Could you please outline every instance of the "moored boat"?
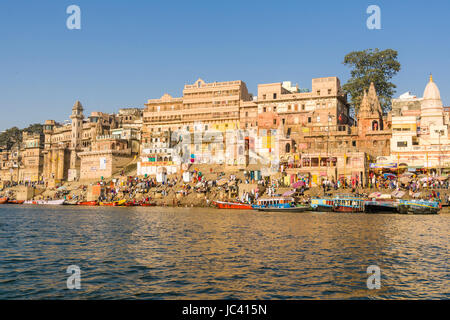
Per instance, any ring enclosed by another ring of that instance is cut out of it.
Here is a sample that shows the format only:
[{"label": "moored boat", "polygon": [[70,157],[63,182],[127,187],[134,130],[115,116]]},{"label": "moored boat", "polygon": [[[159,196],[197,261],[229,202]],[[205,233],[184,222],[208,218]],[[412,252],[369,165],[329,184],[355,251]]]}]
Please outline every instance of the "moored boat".
[{"label": "moored boat", "polygon": [[312,198],[311,201],[311,209],[315,211],[324,212],[332,212],[333,210],[334,199],[330,198]]},{"label": "moored boat", "polygon": [[12,200],[8,199],[7,203],[10,204],[22,204],[26,201],[24,200]]},{"label": "moored boat", "polygon": [[235,202],[230,202],[216,201],[211,202],[219,209],[230,209],[247,210],[251,210],[253,209],[252,205],[243,203]]},{"label": "moored boat", "polygon": [[400,213],[407,214],[438,214],[441,208],[441,204],[437,201],[417,200],[399,200],[399,205],[398,209]]},{"label": "moored boat", "polygon": [[311,207],[306,205],[296,205],[292,197],[274,197],[272,198],[262,198],[258,200],[256,205],[252,205],[253,209],[260,211],[275,212],[302,212],[307,211],[311,209]]},{"label": "moored boat", "polygon": [[41,205],[63,205],[65,202],[64,198],[59,200],[29,200],[24,202],[24,204]]},{"label": "moored boat", "polygon": [[98,202],[96,201],[86,201],[84,202],[78,202],[78,205],[87,206],[98,206]]},{"label": "moored boat", "polygon": [[6,204],[8,202],[8,198],[0,198],[0,204]]},{"label": "moored boat", "polygon": [[127,201],[126,199],[122,199],[124,200],[120,200],[111,202],[100,202],[99,205],[102,206],[124,206]]},{"label": "moored boat", "polygon": [[333,212],[350,212],[348,213],[364,212],[365,210],[365,199],[361,198],[351,195],[337,195],[333,200]]},{"label": "moored boat", "polygon": [[373,199],[371,200],[365,200],[364,204],[365,208],[365,212],[370,213],[397,213],[398,211],[399,203],[397,200],[383,199]]},{"label": "moored boat", "polygon": [[157,206],[156,205],[156,203],[152,202],[143,202],[145,203],[141,203],[138,205],[145,207]]}]

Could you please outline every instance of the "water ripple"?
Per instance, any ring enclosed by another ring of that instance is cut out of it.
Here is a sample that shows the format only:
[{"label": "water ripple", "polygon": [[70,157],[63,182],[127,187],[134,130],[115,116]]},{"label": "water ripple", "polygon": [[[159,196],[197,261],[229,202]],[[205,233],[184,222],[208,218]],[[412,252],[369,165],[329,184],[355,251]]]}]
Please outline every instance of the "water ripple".
[{"label": "water ripple", "polygon": [[[448,236],[450,215],[422,216],[306,213],[302,214],[242,212],[189,208],[88,208],[66,207],[53,208],[21,207],[1,207],[0,223],[0,299],[449,299]],[[381,290],[368,290],[366,285],[367,275],[366,270],[369,265],[378,265],[381,269]],[[81,290],[69,290],[66,286],[69,265],[78,265],[81,269]]]}]

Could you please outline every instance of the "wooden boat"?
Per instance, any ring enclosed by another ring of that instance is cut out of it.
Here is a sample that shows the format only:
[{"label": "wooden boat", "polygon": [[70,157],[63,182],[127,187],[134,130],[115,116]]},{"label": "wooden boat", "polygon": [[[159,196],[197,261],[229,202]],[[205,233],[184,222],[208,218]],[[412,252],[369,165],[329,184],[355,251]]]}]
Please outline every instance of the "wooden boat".
[{"label": "wooden boat", "polygon": [[64,199],[59,199],[61,200],[33,200],[25,201],[24,204],[42,205],[63,205],[65,201]]},{"label": "wooden boat", "polygon": [[440,203],[436,201],[418,200],[399,200],[399,204],[398,211],[403,214],[438,214],[442,207]]},{"label": "wooden boat", "polygon": [[156,206],[156,203],[152,202],[154,203],[140,203],[139,206],[147,207]]},{"label": "wooden boat", "polygon": [[334,199],[330,198],[312,198],[311,201],[311,209],[315,211],[324,212],[332,212],[333,210]]},{"label": "wooden boat", "polygon": [[10,204],[22,204],[26,201],[24,200],[9,200],[9,198],[7,203]]},{"label": "wooden boat", "polygon": [[8,203],[8,198],[0,198],[0,204],[4,204]]},{"label": "wooden boat", "polygon": [[395,200],[383,199],[374,199],[372,200],[365,200],[364,207],[365,205],[365,212],[370,213],[396,213],[398,212],[399,202]]},{"label": "wooden boat", "polygon": [[296,205],[292,197],[274,197],[272,198],[262,198],[258,200],[256,205],[252,205],[253,209],[260,211],[273,212],[302,212],[306,211],[311,210],[311,206],[301,205]]},{"label": "wooden boat", "polygon": [[360,212],[364,212],[365,210],[365,199],[361,198],[351,195],[337,195],[333,200],[333,212],[353,212],[351,213]]},{"label": "wooden boat", "polygon": [[251,210],[253,209],[252,205],[243,203],[235,202],[230,202],[216,201],[211,202],[219,209],[230,209],[247,210]]},{"label": "wooden boat", "polygon": [[124,199],[122,200],[110,202],[100,202],[99,205],[102,206],[124,206],[127,201],[128,200]]},{"label": "wooden boat", "polygon": [[138,202],[128,201],[130,202],[126,202],[124,205],[128,207],[139,206],[140,206],[139,202]]},{"label": "wooden boat", "polygon": [[84,202],[78,202],[78,205],[87,206],[98,206],[98,202],[96,201],[86,201]]}]

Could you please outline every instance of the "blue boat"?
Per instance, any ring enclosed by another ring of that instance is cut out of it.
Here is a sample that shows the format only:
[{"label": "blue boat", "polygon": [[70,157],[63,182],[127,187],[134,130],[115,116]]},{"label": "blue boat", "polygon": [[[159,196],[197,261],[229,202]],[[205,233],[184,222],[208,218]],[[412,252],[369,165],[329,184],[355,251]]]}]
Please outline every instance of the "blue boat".
[{"label": "blue boat", "polygon": [[311,210],[311,206],[295,204],[294,198],[290,197],[272,197],[270,198],[262,198],[258,200],[256,205],[252,205],[253,209],[260,211],[277,212],[302,212],[306,211]]},{"label": "blue boat", "polygon": [[365,208],[364,199],[354,195],[350,194],[339,194],[332,198],[311,198],[311,206],[314,210],[324,212],[330,211],[335,212],[364,212]]},{"label": "blue boat", "polygon": [[334,199],[330,198],[312,198],[311,201],[311,206],[312,210],[322,212],[332,212],[333,210]]},{"label": "blue boat", "polygon": [[438,214],[441,208],[441,204],[437,201],[419,200],[399,200],[399,212],[405,214]]}]

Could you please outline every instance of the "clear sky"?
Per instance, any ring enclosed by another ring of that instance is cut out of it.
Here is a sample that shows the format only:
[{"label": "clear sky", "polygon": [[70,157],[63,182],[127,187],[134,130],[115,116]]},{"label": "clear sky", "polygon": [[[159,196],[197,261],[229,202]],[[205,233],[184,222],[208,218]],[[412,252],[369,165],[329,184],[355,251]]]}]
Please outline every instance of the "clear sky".
[{"label": "clear sky", "polygon": [[[0,4],[0,130],[15,126],[22,128],[31,123],[41,123],[47,119],[62,121],[68,118],[75,100],[80,100],[85,108],[85,116],[93,111],[116,112],[119,108],[135,106],[142,107],[148,98],[158,98],[166,92],[174,96],[181,96],[184,84],[193,82],[200,77],[208,82],[238,80],[246,82],[250,92],[256,94],[257,84],[289,80],[303,88],[311,88],[311,77],[338,76],[343,84],[349,77],[349,69],[341,64],[348,52],[370,48],[393,49],[398,51],[402,70],[392,81],[398,86],[396,96],[408,91],[421,97],[431,72],[440,89],[444,105],[450,105],[450,0],[370,1],[361,0],[271,1],[258,0],[192,1],[56,0],[25,1],[21,0],[2,0]],[[381,30],[370,30],[366,27],[367,7],[374,4],[381,8]],[[81,30],[68,30],[66,8],[73,3],[81,8]]]}]

